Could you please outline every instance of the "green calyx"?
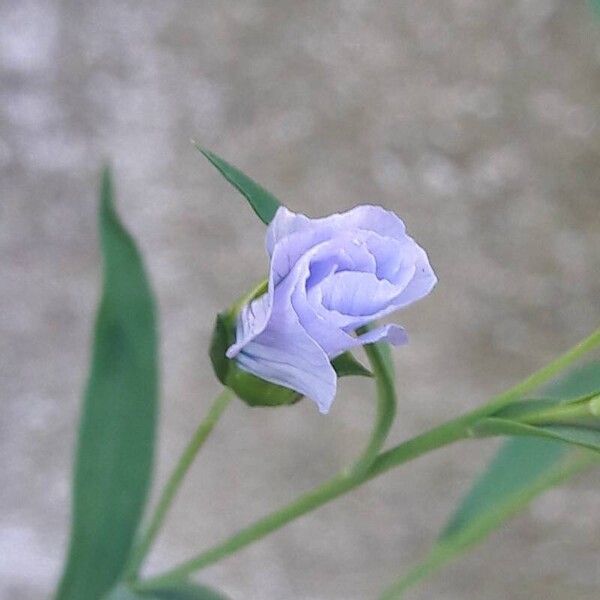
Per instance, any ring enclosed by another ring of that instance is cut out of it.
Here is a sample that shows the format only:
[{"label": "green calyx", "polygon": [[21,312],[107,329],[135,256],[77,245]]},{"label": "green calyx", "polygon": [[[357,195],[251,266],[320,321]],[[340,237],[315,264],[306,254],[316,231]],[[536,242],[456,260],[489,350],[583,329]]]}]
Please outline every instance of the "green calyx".
[{"label": "green calyx", "polygon": [[293,404],[301,399],[302,395],[293,390],[264,380],[240,368],[234,359],[229,359],[226,355],[226,351],[235,341],[237,316],[242,307],[248,302],[264,293],[266,289],[266,282],[263,282],[249,294],[237,302],[228,310],[218,314],[216,320],[209,349],[209,354],[216,376],[222,384],[234,391],[237,396],[247,404],[251,406],[276,406]]}]

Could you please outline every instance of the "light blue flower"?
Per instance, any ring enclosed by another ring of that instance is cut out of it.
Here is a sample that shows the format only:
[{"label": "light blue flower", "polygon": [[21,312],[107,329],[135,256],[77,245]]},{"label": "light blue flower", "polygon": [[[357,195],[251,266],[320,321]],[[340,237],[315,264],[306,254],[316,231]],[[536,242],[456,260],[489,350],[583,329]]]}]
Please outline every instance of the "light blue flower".
[{"label": "light blue flower", "polygon": [[361,335],[354,334],[357,329],[423,298],[431,291],[437,280],[424,250],[406,233],[404,224],[395,214],[377,206],[364,205],[340,214],[314,220],[280,207],[267,230],[266,249],[271,259],[268,292],[243,307],[237,319],[236,342],[227,350],[227,357],[236,359],[240,367],[266,380],[295,390],[314,400],[323,414],[328,412],[335,396],[337,376],[329,361],[345,351],[363,344],[384,340],[396,345],[408,343],[404,328],[390,324],[373,329]]}]

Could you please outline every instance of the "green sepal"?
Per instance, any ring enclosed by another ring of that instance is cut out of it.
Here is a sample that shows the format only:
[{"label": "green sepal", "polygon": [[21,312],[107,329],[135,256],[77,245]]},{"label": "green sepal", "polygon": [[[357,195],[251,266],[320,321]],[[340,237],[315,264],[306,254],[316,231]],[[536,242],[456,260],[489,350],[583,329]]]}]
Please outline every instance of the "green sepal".
[{"label": "green sepal", "polygon": [[226,382],[227,387],[233,390],[240,399],[250,406],[277,406],[294,404],[302,399],[303,395],[294,390],[266,381],[238,367],[236,362],[231,359]]},{"label": "green sepal", "polygon": [[373,373],[363,365],[349,352],[345,352],[338,356],[331,361],[331,363],[338,377],[353,376],[373,377]]},{"label": "green sepal", "polygon": [[215,373],[218,379],[223,385],[227,385],[227,376],[231,361],[226,356],[226,351],[233,342],[232,336],[230,335],[231,329],[231,317],[226,313],[218,313],[216,318],[209,348],[209,356]]}]

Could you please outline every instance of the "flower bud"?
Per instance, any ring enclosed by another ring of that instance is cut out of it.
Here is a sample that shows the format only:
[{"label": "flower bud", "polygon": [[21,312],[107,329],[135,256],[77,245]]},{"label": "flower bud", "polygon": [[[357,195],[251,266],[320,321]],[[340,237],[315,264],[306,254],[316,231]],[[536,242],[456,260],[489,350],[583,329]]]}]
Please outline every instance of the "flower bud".
[{"label": "flower bud", "polygon": [[209,350],[210,358],[216,375],[220,382],[234,391],[239,398],[251,406],[273,406],[294,404],[302,398],[302,394],[290,389],[264,380],[239,367],[235,359],[228,359],[225,352],[235,342],[236,332],[236,321],[240,310],[245,304],[263,293],[266,287],[266,282],[260,285],[247,296],[238,301],[228,310],[217,315]]}]

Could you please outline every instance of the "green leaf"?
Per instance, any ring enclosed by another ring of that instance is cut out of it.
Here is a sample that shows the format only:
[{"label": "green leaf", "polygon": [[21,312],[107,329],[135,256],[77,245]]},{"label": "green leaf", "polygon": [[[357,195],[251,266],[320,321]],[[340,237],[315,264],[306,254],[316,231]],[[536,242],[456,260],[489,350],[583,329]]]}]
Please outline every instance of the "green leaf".
[{"label": "green leaf", "polygon": [[534,438],[513,438],[504,443],[498,454],[464,499],[444,530],[441,537],[424,560],[382,594],[381,600],[390,600],[401,598],[404,592],[482,540],[544,491],[566,480],[598,461],[594,453],[581,454],[568,451],[567,446],[560,442]]},{"label": "green leaf", "polygon": [[552,439],[587,448],[596,451],[600,451],[600,430],[591,428],[562,425],[542,426],[535,426],[506,419],[488,418],[477,424],[473,427],[474,434],[481,437],[498,435],[538,437]]},{"label": "green leaf", "polygon": [[480,478],[476,480],[471,490],[464,498],[455,514],[451,518],[442,533],[440,540],[448,540],[470,527],[481,518],[486,519],[488,514],[494,512],[514,495],[518,495],[534,481],[541,476],[554,470],[556,464],[567,456],[566,447],[559,443],[544,440],[520,438],[509,440],[503,444],[499,451]]},{"label": "green leaf", "polygon": [[181,583],[159,588],[144,592],[138,592],[127,587],[123,584],[114,589],[104,600],[227,600],[227,597],[221,593],[202,585],[185,582]]},{"label": "green leaf", "polygon": [[[449,534],[457,531],[459,523],[464,527],[480,515],[490,510],[503,501],[513,493],[525,490],[530,482],[551,472],[557,465],[560,471],[560,463],[569,453],[566,445],[556,441],[531,438],[515,438],[505,442],[498,453],[467,495],[444,530],[442,539],[447,538]],[[585,366],[573,370],[566,376],[546,388],[544,396],[557,399],[579,399],[595,392],[600,386],[600,362],[593,362]],[[520,403],[531,406],[527,401]]]},{"label": "green leaf", "polygon": [[152,596],[159,600],[227,600],[226,596],[221,593],[207,587],[196,584],[186,583],[179,584],[157,589],[152,592]]},{"label": "green leaf", "polygon": [[267,225],[270,223],[281,204],[273,195],[245,174],[212,152],[196,144],[196,148],[216,167],[226,180],[230,183],[240,192],[244,195],[259,218]]},{"label": "green leaf", "polygon": [[[387,600],[401,597],[406,590],[444,565],[483,539],[545,490],[563,481],[593,464],[599,464],[597,454],[569,449],[565,437],[576,435],[567,428],[554,426],[555,439],[545,439],[538,437],[515,437],[506,441],[494,458],[466,495],[442,532],[441,536],[424,561],[416,566],[384,593],[381,598]],[[566,377],[546,389],[544,393],[545,398],[570,399],[577,400],[587,394],[591,394],[600,388],[600,362],[596,362],[573,371]],[[593,431],[589,429],[576,440],[582,445],[590,447],[590,440],[583,438]],[[568,441],[575,443],[575,436]],[[512,430],[509,434],[516,435],[516,431]]]},{"label": "green leaf", "polygon": [[[103,600],[139,600],[143,597],[123,584],[115,588],[109,593],[103,597]],[[151,598],[151,596],[143,596],[146,598]]]},{"label": "green leaf", "polygon": [[57,600],[95,600],[101,598],[115,583],[123,571],[145,504],[151,477],[158,391],[157,372],[157,339],[153,296],[139,253],[132,239],[120,222],[113,206],[113,190],[109,171],[105,170],[102,178],[100,208],[100,230],[104,269],[102,297],[96,319],[90,372],[85,393],[79,431],[74,480],[72,529],[67,564],[56,596]]},{"label": "green leaf", "polygon": [[594,361],[570,371],[569,375],[560,379],[545,387],[543,397],[562,399],[563,401],[574,400],[589,396],[600,390],[600,361]]},{"label": "green leaf", "polygon": [[364,366],[349,352],[345,352],[331,361],[331,363],[338,377],[353,376],[373,377],[372,372]]},{"label": "green leaf", "polygon": [[580,417],[584,416],[592,417],[596,398],[600,398],[599,392],[592,393],[580,397],[531,399],[523,400],[503,407],[499,410],[489,415],[490,417],[514,420],[526,422],[531,419],[537,418],[537,423],[544,415],[555,414],[557,419],[561,412],[565,418],[578,416]]}]

